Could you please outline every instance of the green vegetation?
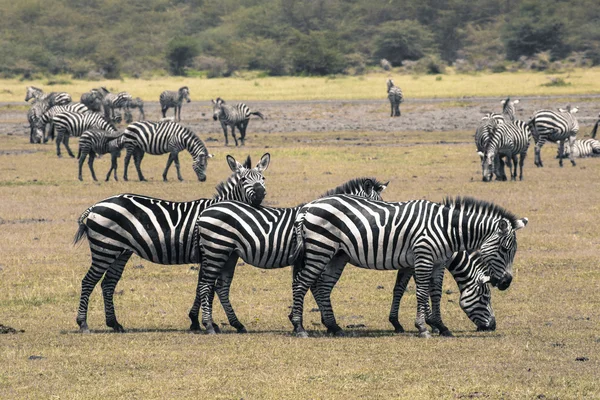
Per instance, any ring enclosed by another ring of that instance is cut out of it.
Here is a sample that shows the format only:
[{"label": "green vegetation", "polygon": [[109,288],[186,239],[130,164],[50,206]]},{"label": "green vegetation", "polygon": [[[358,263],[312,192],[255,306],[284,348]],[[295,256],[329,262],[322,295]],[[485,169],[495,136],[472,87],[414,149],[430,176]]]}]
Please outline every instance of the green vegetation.
[{"label": "green vegetation", "polygon": [[[382,57],[409,72],[441,73],[445,66],[456,64],[458,70],[466,72],[489,70],[499,72],[508,69],[534,69],[597,65],[600,61],[600,3],[593,0],[575,0],[543,4],[535,0],[428,0],[417,2],[406,0],[177,0],[115,1],[33,0],[13,1],[3,0],[0,74],[6,77],[22,76],[27,79],[49,74],[69,74],[76,78],[97,79],[117,79],[123,76],[146,77],[169,73],[176,75],[203,73],[210,77],[228,76],[237,71],[260,70],[269,75],[326,75],[335,73],[360,74],[370,67],[378,66]],[[539,64],[535,59],[542,52],[548,52],[550,64]],[[413,63],[426,60],[415,68]]]}]

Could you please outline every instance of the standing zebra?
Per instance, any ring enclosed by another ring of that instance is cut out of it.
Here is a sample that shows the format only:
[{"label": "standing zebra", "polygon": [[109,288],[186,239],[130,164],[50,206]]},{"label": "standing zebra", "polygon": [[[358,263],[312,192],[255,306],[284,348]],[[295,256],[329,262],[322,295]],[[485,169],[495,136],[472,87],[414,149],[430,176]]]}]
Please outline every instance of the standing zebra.
[{"label": "standing zebra", "polygon": [[87,106],[89,110],[96,112],[102,112],[102,106],[103,100],[105,93],[97,89],[93,89],[89,92],[86,92],[81,95],[80,99],[80,103],[81,103]]},{"label": "standing zebra", "polygon": [[[598,157],[600,156],[600,141],[593,138],[588,138],[584,139],[578,139],[573,142],[574,155],[575,158]],[[564,147],[563,158],[566,158],[570,156],[570,146]],[[560,157],[559,153],[556,158]]]},{"label": "standing zebra", "polygon": [[492,122],[492,130],[484,150],[485,157],[482,162],[482,167],[483,181],[488,183],[492,178],[492,171],[495,171],[495,161],[501,159],[504,155],[510,160],[511,180],[516,180],[517,172],[517,156],[519,156],[519,169],[520,167],[519,179],[523,180],[523,167],[531,137],[531,133],[528,126],[525,122],[518,120],[511,122],[498,123],[495,121]]},{"label": "standing zebra", "polygon": [[65,111],[55,115],[52,120],[56,134],[56,145],[58,157],[61,157],[60,144],[62,141],[70,157],[75,157],[69,146],[69,140],[70,136],[79,137],[86,130],[92,128],[100,129],[115,132],[116,128],[113,123],[100,114],[91,112],[83,114],[71,111]]},{"label": "standing zebra", "polygon": [[219,120],[223,130],[225,138],[225,145],[228,146],[227,126],[231,126],[231,134],[235,142],[235,145],[238,146],[238,142],[235,133],[236,126],[240,132],[241,145],[244,146],[246,131],[251,115],[255,115],[264,120],[264,116],[260,111],[251,112],[248,106],[242,103],[236,104],[232,106],[226,105],[224,100],[219,97],[215,100],[211,100],[213,104],[213,118],[215,121]]},{"label": "standing zebra", "polygon": [[395,86],[392,79],[388,79],[386,83],[387,83],[387,91],[388,97],[391,107],[391,117],[399,117],[401,114],[400,109],[400,105],[403,101],[403,93],[399,87]]},{"label": "standing zebra", "polygon": [[111,167],[106,176],[106,181],[109,180],[111,172],[114,171],[114,178],[117,182],[117,159],[120,155],[121,150],[124,146],[125,140],[125,136],[121,133],[95,129],[88,129],[81,136],[79,142],[78,161],[79,159],[79,172],[78,179],[82,182],[82,166],[87,156],[89,155],[88,165],[94,182],[97,180],[93,167],[93,163],[96,155],[102,155],[107,153],[111,153]]},{"label": "standing zebra", "polygon": [[251,168],[250,156],[242,166],[232,156],[227,156],[227,162],[233,173],[227,180],[220,183],[216,188],[217,194],[211,199],[200,199],[188,202],[175,202],[132,194],[122,194],[105,199],[88,208],[78,219],[79,227],[74,239],[75,244],[87,235],[92,259],[91,266],[82,281],[82,289],[77,318],[77,322],[82,332],[88,332],[87,315],[89,298],[98,281],[104,276],[101,286],[104,299],[107,326],[118,332],[124,332],[123,326],[118,323],[114,309],[113,296],[115,288],[122,275],[126,263],[133,253],[151,262],[166,265],[188,264],[198,262],[198,257],[194,237],[195,223],[199,215],[206,207],[223,200],[234,200],[259,205],[266,195],[263,172],[267,169],[270,161],[270,154],[265,153],[255,168]]},{"label": "standing zebra", "polygon": [[184,99],[188,103],[191,101],[189,97],[190,92],[188,86],[183,86],[177,91],[172,91],[166,90],[161,93],[159,97],[160,106],[163,118],[166,118],[166,113],[169,108],[174,108],[174,120],[179,121],[181,120],[181,108]]},{"label": "standing zebra", "polygon": [[115,119],[115,110],[119,108],[119,111],[124,108],[126,113],[129,111],[128,106],[129,103],[133,98],[129,93],[125,92],[120,92],[115,94],[113,93],[106,93],[104,97],[103,102],[104,114],[107,119]]},{"label": "standing zebra", "polygon": [[[201,257],[201,266],[195,301],[189,314],[192,330],[200,330],[198,319],[199,309],[202,302],[203,313],[202,322],[209,333],[216,333],[219,329],[212,319],[212,299],[216,290],[231,325],[241,333],[247,332],[244,325],[239,321],[229,300],[229,292],[238,258],[242,258],[246,263],[262,269],[277,269],[292,265],[295,257],[294,251],[296,242],[294,230],[294,222],[302,205],[292,208],[253,207],[245,203],[227,201],[218,203],[206,209],[201,215],[197,222],[198,238]],[[386,188],[388,183],[383,184],[372,178],[358,178],[345,183],[324,194],[324,196],[346,193],[381,200],[381,192]]]},{"label": "standing zebra", "polygon": [[136,98],[129,101],[127,105],[127,108],[125,112],[125,121],[129,124],[133,122],[133,117],[130,109],[139,109],[138,121],[145,120],[144,106],[144,102],[140,97],[136,97]]},{"label": "standing zebra", "polygon": [[[491,203],[470,198],[448,199],[442,204],[421,200],[410,201],[402,203],[390,203],[343,195],[336,195],[313,201],[305,206],[296,222],[300,234],[298,245],[299,258],[295,262],[295,276],[293,284],[293,306],[290,318],[298,337],[308,337],[302,323],[304,297],[309,288],[315,283],[326,267],[336,269],[348,262],[362,268],[384,270],[414,268],[417,297],[417,315],[415,325],[418,329],[421,337],[431,337],[425,323],[429,313],[430,281],[434,275],[434,269],[449,260],[455,252],[462,251],[472,252],[480,249],[482,262],[488,267],[491,284],[505,291],[512,281],[512,267],[517,245],[515,231],[526,226],[527,218],[517,219],[513,214]],[[331,307],[321,309],[323,323],[330,331],[336,333],[341,330],[334,317]],[[444,334],[450,333],[435,314],[429,322]]]},{"label": "standing zebra", "polygon": [[568,140],[570,148],[569,158],[573,166],[577,166],[574,157],[574,150],[573,146],[579,129],[579,125],[574,115],[578,110],[577,106],[572,108],[568,105],[566,109],[559,109],[558,112],[550,110],[541,110],[535,113],[533,117],[528,123],[532,133],[535,143],[535,165],[538,167],[543,167],[541,156],[541,149],[546,141],[554,142],[558,142],[559,154],[559,166],[563,166],[564,141]]},{"label": "standing zebra", "polygon": [[[60,113],[68,111],[76,112],[82,114],[86,114],[89,110],[84,104],[80,103],[70,103],[70,104],[54,106],[45,111],[42,116],[38,120],[35,127],[36,131],[36,136],[43,137],[43,142],[46,143],[50,137],[50,139],[54,139],[55,135],[53,121],[54,116]],[[50,124],[48,137],[46,134],[48,125]]]},{"label": "standing zebra", "polygon": [[30,143],[40,143],[42,139],[46,140],[45,136],[36,131],[38,125],[40,120],[43,116],[46,111],[49,107],[48,101],[43,99],[35,99],[32,104],[27,113],[27,117],[30,128]]},{"label": "standing zebra", "polygon": [[211,157],[203,141],[189,129],[171,121],[157,122],[141,121],[129,125],[124,132],[128,140],[126,144],[127,152],[124,161],[124,180],[128,181],[128,167],[132,155],[138,175],[140,181],[145,181],[141,168],[141,162],[145,153],[156,155],[170,153],[163,175],[163,180],[167,182],[167,173],[172,163],[175,163],[178,179],[182,182],[178,153],[187,148],[193,159],[193,169],[196,173],[199,181],[204,182],[206,177],[207,158]]},{"label": "standing zebra", "polygon": [[26,89],[26,95],[25,100],[26,102],[32,99],[39,100],[48,100],[48,108],[56,105],[62,105],[70,103],[72,101],[71,97],[68,93],[64,92],[57,92],[45,93],[40,89],[29,85]]}]

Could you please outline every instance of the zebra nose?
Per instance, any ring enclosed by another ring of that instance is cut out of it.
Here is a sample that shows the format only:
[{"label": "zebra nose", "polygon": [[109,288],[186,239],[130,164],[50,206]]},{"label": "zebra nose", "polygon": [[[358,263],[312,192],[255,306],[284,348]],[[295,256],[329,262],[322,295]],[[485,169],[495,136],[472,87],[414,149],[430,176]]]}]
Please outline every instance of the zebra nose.
[{"label": "zebra nose", "polygon": [[497,286],[499,290],[503,291],[509,288],[510,285],[512,281],[512,275],[508,273],[505,273],[503,277],[500,281]]},{"label": "zebra nose", "polygon": [[478,326],[477,329],[477,331],[495,331],[496,327],[496,321],[494,317],[492,317],[492,318],[488,324],[487,325],[483,324]]},{"label": "zebra nose", "polygon": [[215,115],[213,115],[213,120],[217,121],[216,120],[219,118]]},{"label": "zebra nose", "polygon": [[266,193],[265,187],[257,183],[253,186],[254,192],[253,204],[255,205],[259,205],[265,197]]}]

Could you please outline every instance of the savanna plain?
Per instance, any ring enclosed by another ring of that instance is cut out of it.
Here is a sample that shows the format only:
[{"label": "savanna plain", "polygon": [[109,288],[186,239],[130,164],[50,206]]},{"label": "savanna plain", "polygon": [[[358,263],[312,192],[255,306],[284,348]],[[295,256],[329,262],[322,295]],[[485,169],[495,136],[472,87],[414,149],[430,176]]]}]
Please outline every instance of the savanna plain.
[{"label": "savanna plain", "polygon": [[[475,101],[435,95],[436,78],[420,78],[426,89],[417,101],[407,97],[402,117],[391,119],[384,89],[385,75],[374,79],[368,96],[340,77],[336,83],[346,88],[339,100],[303,102],[271,94],[259,97],[266,80],[201,80],[190,82],[192,102],[183,106],[182,123],[197,132],[212,154],[205,183],[194,180],[189,153],[180,154],[184,182],[178,182],[172,170],[169,183],[160,179],[167,157],[145,156],[142,167],[149,182],[138,182],[130,168],[130,181],[93,182],[84,164],[84,182],[77,180],[77,162],[70,157],[56,158],[54,144],[29,144],[26,129],[25,83],[10,88],[0,107],[0,324],[14,328],[16,333],[0,335],[0,398],[228,398],[243,399],[452,398],[562,399],[600,398],[600,229],[600,159],[577,159],[577,166],[559,167],[554,143],[543,147],[544,169],[533,166],[533,144],[526,159],[524,181],[484,183],[472,137],[483,111],[500,111],[500,100],[510,94],[472,81],[489,77],[460,77],[472,83],[454,82],[456,91],[468,84],[478,88],[463,95],[486,97]],[[268,206],[288,207],[312,200],[329,189],[357,176],[372,176],[391,183],[382,195],[388,202],[425,198],[436,202],[458,194],[492,201],[529,220],[527,227],[519,232],[513,284],[506,292],[492,291],[497,330],[480,333],[460,309],[458,289],[451,276],[446,272],[441,314],[455,338],[418,339],[414,325],[416,302],[413,282],[402,302],[400,319],[407,332],[397,335],[387,320],[396,273],[347,268],[332,296],[338,322],[346,330],[346,337],[327,337],[312,297],[306,296],[305,323],[311,337],[304,340],[293,337],[287,316],[291,302],[291,269],[264,271],[240,263],[232,288],[231,302],[250,333],[241,336],[228,326],[220,305],[215,304],[215,321],[222,325],[222,335],[190,334],[187,314],[193,302],[198,271],[194,265],[161,266],[133,255],[115,292],[116,313],[128,332],[118,335],[105,326],[100,285],[91,296],[88,321],[92,334],[79,334],[75,320],[82,281],[90,265],[89,244],[72,245],[79,215],[92,204],[114,194],[130,192],[179,201],[213,197],[215,186],[230,174],[224,157],[229,153],[240,160],[251,154],[254,164],[264,152],[271,152],[272,162],[265,174]],[[266,121],[250,120],[246,147],[225,147],[220,125],[211,119],[210,96],[226,96],[234,85],[244,86],[249,84],[255,89],[249,105],[266,113]],[[535,109],[560,107],[579,101],[580,139],[590,132],[600,108],[591,82],[578,90],[540,87],[538,82],[521,100],[516,114],[526,121]],[[159,119],[157,96],[146,96],[148,119]],[[108,171],[110,156],[104,156],[94,164],[99,179]],[[326,84],[322,80],[302,78],[307,92]],[[404,88],[419,80],[398,76],[396,84]],[[178,87],[180,81],[165,81],[165,89]],[[107,83],[126,91],[128,82]],[[43,88],[70,91],[69,85]],[[202,92],[202,84],[211,85],[211,92]],[[540,73],[536,82],[548,79]]]}]

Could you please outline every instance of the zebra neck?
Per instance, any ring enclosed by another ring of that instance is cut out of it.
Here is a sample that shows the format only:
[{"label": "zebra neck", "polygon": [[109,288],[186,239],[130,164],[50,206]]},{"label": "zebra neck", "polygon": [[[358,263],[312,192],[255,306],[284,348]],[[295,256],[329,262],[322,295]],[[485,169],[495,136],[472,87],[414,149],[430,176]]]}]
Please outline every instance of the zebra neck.
[{"label": "zebra neck", "polygon": [[462,210],[455,209],[449,213],[449,230],[450,240],[449,242],[452,252],[463,251],[472,252],[478,250],[482,244],[494,231],[496,224],[492,216],[466,212]]},{"label": "zebra neck", "polygon": [[186,141],[186,148],[191,155],[195,161],[202,155],[207,153],[206,149],[201,141],[192,131],[188,132],[188,137]]}]

